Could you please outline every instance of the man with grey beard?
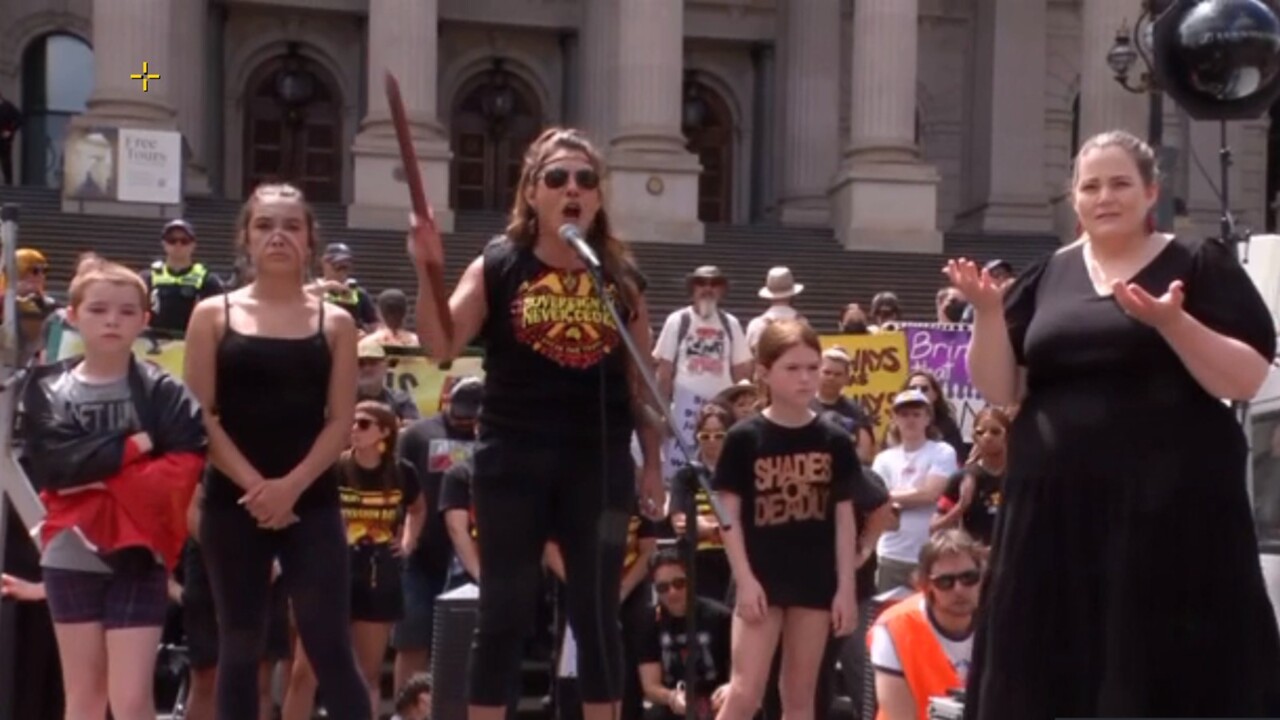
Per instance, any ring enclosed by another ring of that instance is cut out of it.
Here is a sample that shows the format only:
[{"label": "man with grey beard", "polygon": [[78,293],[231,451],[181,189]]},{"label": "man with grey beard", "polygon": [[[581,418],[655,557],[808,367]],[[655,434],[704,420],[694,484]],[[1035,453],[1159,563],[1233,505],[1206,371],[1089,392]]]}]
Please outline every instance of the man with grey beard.
[{"label": "man with grey beard", "polygon": [[368,336],[358,343],[358,374],[357,378],[358,394],[357,401],[370,400],[380,402],[386,405],[396,414],[402,426],[420,418],[420,413],[411,396],[406,392],[386,386],[389,367],[386,350],[377,336]]},{"label": "man with grey beard", "polygon": [[[665,322],[654,350],[659,385],[668,403],[685,442],[693,446],[695,421],[700,407],[736,382],[751,377],[752,355],[741,325],[737,318],[721,309],[720,304],[727,289],[728,280],[717,266],[703,266],[694,270],[685,280],[693,303],[670,314]],[[685,460],[673,446],[669,446],[665,455],[666,476],[669,480]]]}]

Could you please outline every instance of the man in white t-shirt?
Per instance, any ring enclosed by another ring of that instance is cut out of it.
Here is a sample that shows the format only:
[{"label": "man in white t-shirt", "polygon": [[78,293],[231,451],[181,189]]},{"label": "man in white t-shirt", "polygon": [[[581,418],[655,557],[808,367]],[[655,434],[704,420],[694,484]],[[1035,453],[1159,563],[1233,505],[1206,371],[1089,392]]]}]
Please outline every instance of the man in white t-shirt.
[{"label": "man in white t-shirt", "polygon": [[885,610],[876,621],[869,638],[870,660],[875,672],[876,694],[880,712],[877,717],[886,720],[925,720],[930,697],[945,697],[950,691],[964,688],[972,658],[973,620],[979,597],[983,566],[983,550],[977,542],[960,529],[941,531],[928,540],[920,551],[917,584],[920,591]]},{"label": "man in white t-shirt", "polygon": [[882,534],[877,547],[878,560],[877,591],[884,592],[910,583],[921,549],[929,537],[929,523],[938,498],[944,491],[949,477],[957,470],[956,452],[949,444],[928,439],[927,432],[932,420],[932,407],[927,397],[918,390],[907,390],[896,395],[893,404],[893,421],[898,429],[901,444],[878,453],[872,465],[873,470],[885,479],[893,503],[901,509],[899,529]]},{"label": "man in white t-shirt", "polygon": [[[686,279],[693,303],[670,314],[665,321],[654,350],[659,386],[669,404],[684,441],[692,449],[697,414],[703,405],[736,382],[749,377],[752,369],[751,351],[738,319],[718,307],[727,289],[727,279],[717,266],[703,266],[694,270]],[[672,443],[664,450],[666,476],[669,480],[686,459]]]},{"label": "man in white t-shirt", "polygon": [[770,323],[781,320],[805,320],[792,305],[793,298],[803,292],[805,285],[796,282],[790,268],[779,266],[769,269],[765,284],[758,292],[759,297],[771,301],[770,307],[763,313],[750,321],[747,328],[747,342],[753,354],[762,332]]}]

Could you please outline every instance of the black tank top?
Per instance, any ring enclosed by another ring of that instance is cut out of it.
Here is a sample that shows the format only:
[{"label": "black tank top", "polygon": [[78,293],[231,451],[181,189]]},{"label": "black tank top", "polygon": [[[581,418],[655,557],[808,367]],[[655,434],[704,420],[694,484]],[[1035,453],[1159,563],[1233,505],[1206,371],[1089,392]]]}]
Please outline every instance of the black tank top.
[{"label": "black tank top", "polygon": [[[283,478],[305,458],[326,423],[327,394],[332,362],[324,331],[324,308],[321,304],[318,332],[308,338],[292,339],[252,336],[238,333],[231,324],[229,300],[223,299],[226,306],[225,330],[216,352],[216,404],[221,426],[252,466],[267,480]],[[332,467],[312,483],[294,506],[338,505],[337,483]],[[206,502],[233,505],[244,492],[229,478],[210,466],[206,491]]]},{"label": "black tank top", "polygon": [[[483,256],[488,316],[481,332],[485,348],[485,387],[480,424],[488,431],[515,431],[524,437],[533,436],[560,440],[600,438],[602,432],[614,439],[628,439],[634,429],[626,371],[626,349],[608,310],[601,304],[591,275],[586,270],[561,270],[546,265],[528,248],[520,248],[503,236],[486,246]],[[607,288],[616,301],[622,294],[612,278],[605,276]],[[626,320],[632,311],[619,303],[619,314]]]}]

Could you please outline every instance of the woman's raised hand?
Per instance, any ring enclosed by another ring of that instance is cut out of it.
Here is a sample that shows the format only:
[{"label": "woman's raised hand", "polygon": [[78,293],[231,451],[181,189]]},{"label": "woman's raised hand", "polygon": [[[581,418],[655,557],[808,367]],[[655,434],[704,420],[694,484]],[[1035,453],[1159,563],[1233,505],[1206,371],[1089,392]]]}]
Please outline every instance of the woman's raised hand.
[{"label": "woman's raised hand", "polygon": [[981,269],[972,261],[966,258],[949,260],[943,270],[951,285],[961,291],[977,312],[999,312],[1003,302],[1001,288],[985,269]]}]

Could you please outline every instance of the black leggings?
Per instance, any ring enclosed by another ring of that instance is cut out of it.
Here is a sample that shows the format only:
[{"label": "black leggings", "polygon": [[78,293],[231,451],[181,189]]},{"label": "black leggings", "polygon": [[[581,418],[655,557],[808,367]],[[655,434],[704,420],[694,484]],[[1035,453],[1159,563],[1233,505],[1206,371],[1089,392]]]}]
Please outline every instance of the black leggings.
[{"label": "black leggings", "polygon": [[579,689],[584,703],[608,703],[621,699],[622,657],[619,624],[619,596],[627,527],[635,499],[635,469],[627,440],[609,441],[603,462],[600,441],[564,443],[540,442],[483,429],[474,456],[473,492],[481,570],[479,616],[469,666],[469,698],[475,706],[504,706],[517,690],[523,642],[534,626],[542,570],[542,556],[547,540],[557,540],[564,558],[567,580],[565,609],[575,631],[578,649]]},{"label": "black leggings", "polygon": [[258,717],[258,670],[265,650],[272,560],[279,557],[282,573],[280,581],[290,597],[300,639],[324,693],[325,703],[332,717],[355,720],[369,720],[372,711],[367,691],[355,661],[350,630],[350,571],[344,525],[337,506],[296,508],[299,521],[280,531],[261,530],[247,510],[241,507],[205,506],[201,526],[201,542],[218,620],[219,649],[216,692],[218,720],[241,720]]}]

